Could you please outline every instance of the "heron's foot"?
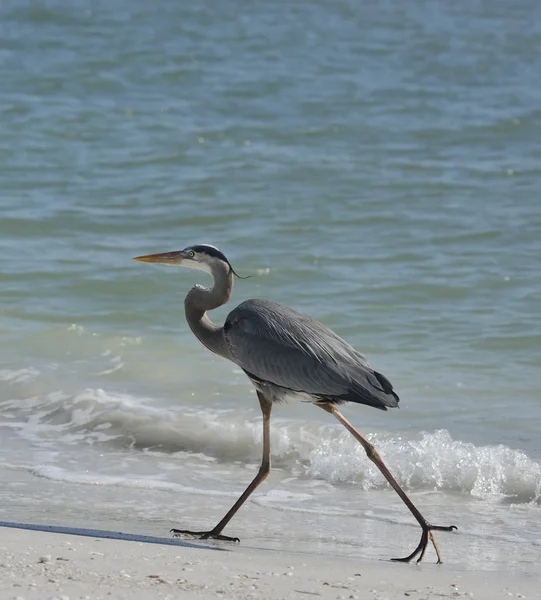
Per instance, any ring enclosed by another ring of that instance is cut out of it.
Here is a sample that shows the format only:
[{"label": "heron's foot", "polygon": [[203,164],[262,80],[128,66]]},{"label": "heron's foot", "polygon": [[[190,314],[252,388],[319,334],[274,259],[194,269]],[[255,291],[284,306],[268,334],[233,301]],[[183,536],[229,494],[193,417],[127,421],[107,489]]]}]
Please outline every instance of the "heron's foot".
[{"label": "heron's foot", "polygon": [[181,530],[172,528],[170,531],[175,538],[181,537],[188,536],[194,537],[201,540],[213,539],[238,543],[240,542],[240,538],[234,537],[226,536],[212,530],[210,531],[199,531]]},{"label": "heron's foot", "polygon": [[427,523],[422,528],[422,533],[420,542],[415,550],[409,555],[403,558],[393,558],[392,561],[403,562],[409,562],[419,554],[419,557],[416,562],[419,563],[423,558],[429,541],[431,541],[434,547],[437,557],[437,564],[441,564],[442,562],[438,547],[434,537],[431,531],[450,531],[457,530],[457,526],[438,526]]}]

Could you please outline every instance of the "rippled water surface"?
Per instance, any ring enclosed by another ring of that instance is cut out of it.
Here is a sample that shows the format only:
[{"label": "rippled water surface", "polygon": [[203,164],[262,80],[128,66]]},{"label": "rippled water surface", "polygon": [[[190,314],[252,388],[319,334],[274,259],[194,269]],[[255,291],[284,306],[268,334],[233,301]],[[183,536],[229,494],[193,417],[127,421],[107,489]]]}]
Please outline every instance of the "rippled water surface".
[{"label": "rippled water surface", "polygon": [[[429,521],[459,525],[459,533],[438,535],[445,560],[470,568],[534,570],[541,557],[541,208],[541,92],[537,83],[541,52],[541,9],[537,2],[356,2],[323,0],[309,3],[132,1],[64,2],[3,2],[0,7],[0,210],[0,286],[0,519],[165,534],[171,526],[203,527],[215,524],[258,470],[262,422],[253,388],[238,367],[210,355],[193,337],[184,320],[182,298],[194,283],[209,283],[204,274],[134,263],[130,257],[204,242],[219,245],[246,281],[237,281],[232,302],[259,296],[286,303],[323,321],[364,353],[392,381],[401,398],[401,409],[384,413],[359,405],[344,410],[376,446]],[[346,432],[309,404],[287,404],[273,410],[272,441],[275,471],[227,529],[249,545],[381,558],[408,553],[419,538],[409,513]],[[222,322],[229,307],[222,307],[212,317]]]}]

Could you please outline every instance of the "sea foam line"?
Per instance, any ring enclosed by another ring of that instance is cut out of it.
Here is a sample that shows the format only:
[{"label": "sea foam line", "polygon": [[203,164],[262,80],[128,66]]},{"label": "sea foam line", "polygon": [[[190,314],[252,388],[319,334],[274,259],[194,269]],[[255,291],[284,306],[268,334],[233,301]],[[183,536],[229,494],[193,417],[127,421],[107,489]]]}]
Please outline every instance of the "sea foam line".
[{"label": "sea foam line", "polygon": [[[152,399],[108,392],[101,389],[88,389],[74,396],[56,392],[42,397],[4,401],[0,405],[11,418],[5,420],[5,424],[36,443],[54,440],[55,444],[100,444],[100,448],[127,448],[171,454],[181,451],[208,456],[224,462],[238,461],[256,463],[260,458],[261,418],[248,421],[233,411],[181,406],[166,409],[154,406]],[[368,434],[401,485],[411,490],[434,490],[465,493],[477,499],[541,504],[541,465],[523,452],[503,445],[479,446],[453,439],[447,430],[420,433],[413,439],[405,439],[395,434]],[[359,485],[365,490],[386,488],[387,484],[377,469],[367,458],[363,450],[347,432],[337,426],[281,419],[274,419],[271,431],[274,463],[294,475],[323,480],[334,485],[345,484]]]}]

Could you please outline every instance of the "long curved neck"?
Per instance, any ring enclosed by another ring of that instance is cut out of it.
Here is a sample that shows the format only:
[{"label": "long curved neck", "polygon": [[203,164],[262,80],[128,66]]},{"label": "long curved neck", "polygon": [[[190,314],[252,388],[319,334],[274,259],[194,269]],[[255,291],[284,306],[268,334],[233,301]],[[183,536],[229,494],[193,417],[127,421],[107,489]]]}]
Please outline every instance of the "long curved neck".
[{"label": "long curved neck", "polygon": [[225,339],[223,327],[215,325],[205,313],[226,303],[230,298],[233,285],[233,274],[227,265],[219,263],[212,267],[212,275],[214,279],[214,286],[210,289],[199,286],[192,288],[185,299],[185,311],[186,319],[192,331],[202,344],[215,353],[225,358],[231,358]]}]

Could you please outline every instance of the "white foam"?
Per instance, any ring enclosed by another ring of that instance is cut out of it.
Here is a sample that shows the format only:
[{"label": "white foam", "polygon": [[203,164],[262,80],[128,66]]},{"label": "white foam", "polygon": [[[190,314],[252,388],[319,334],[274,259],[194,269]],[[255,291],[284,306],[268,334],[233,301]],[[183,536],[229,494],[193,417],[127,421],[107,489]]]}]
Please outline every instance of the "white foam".
[{"label": "white foam", "polygon": [[[247,420],[233,410],[200,409],[183,407],[165,409],[158,407],[154,399],[110,392],[102,389],[87,389],[73,396],[59,391],[40,397],[35,396],[22,400],[4,400],[0,405],[7,418],[2,425],[37,444],[54,444],[56,449],[65,444],[104,444],[123,449],[132,448],[158,453],[185,452],[195,459],[199,455],[225,463],[235,461],[257,465],[261,452],[261,418]],[[414,439],[404,439],[398,435],[374,434],[368,436],[400,483],[410,490],[431,490],[464,493],[478,499],[516,503],[541,503],[541,465],[521,451],[504,446],[479,446],[453,439],[446,430],[418,434]],[[325,481],[331,484],[358,484],[366,490],[384,488],[388,485],[354,438],[342,429],[334,426],[274,419],[271,430],[272,463],[293,476]]]},{"label": "white foam", "polygon": [[[541,503],[541,465],[527,456],[524,452],[503,446],[478,446],[452,439],[447,430],[439,430],[433,433],[422,433],[418,439],[405,441],[401,439],[374,435],[369,437],[401,484],[410,489],[429,489],[445,491],[464,492],[481,499],[508,499],[518,502],[532,502]],[[362,449],[348,436],[341,434],[335,440],[327,439],[310,452],[307,473],[311,476],[335,483],[360,483],[364,489],[380,488],[388,485],[376,467],[368,459]]]},{"label": "white foam", "polygon": [[0,370],[0,380],[5,381],[11,383],[22,383],[30,381],[36,378],[41,373],[36,369],[31,367],[29,368],[24,368],[11,370],[7,369]]},{"label": "white foam", "polygon": [[160,490],[202,495],[237,497],[236,492],[225,492],[199,488],[142,476],[136,478],[104,475],[96,472],[81,472],[71,471],[57,466],[45,465],[30,466],[26,465],[12,465],[8,463],[0,463],[2,468],[13,470],[25,471],[37,477],[59,482],[85,485],[122,487],[126,488]]}]

